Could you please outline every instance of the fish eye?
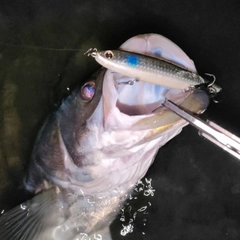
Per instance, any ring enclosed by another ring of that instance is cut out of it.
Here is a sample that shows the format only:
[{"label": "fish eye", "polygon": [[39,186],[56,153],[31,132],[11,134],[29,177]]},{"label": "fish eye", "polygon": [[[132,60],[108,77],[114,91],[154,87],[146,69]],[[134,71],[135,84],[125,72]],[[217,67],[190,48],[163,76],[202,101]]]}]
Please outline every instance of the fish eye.
[{"label": "fish eye", "polygon": [[92,100],[93,96],[94,98],[95,92],[95,83],[92,81],[90,81],[86,83],[82,86],[81,91],[81,96],[83,100],[88,101]]},{"label": "fish eye", "polygon": [[109,59],[107,60],[112,60],[114,57],[114,55],[112,51],[109,50],[104,53],[105,58]]}]

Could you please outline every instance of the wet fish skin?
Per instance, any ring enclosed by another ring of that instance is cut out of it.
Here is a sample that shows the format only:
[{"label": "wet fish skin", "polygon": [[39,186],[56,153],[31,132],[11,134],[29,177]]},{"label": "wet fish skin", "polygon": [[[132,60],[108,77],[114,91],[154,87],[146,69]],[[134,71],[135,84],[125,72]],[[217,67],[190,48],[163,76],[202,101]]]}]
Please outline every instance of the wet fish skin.
[{"label": "wet fish skin", "polygon": [[[86,125],[86,121],[92,114],[99,102],[102,91],[102,83],[106,69],[102,69],[101,71],[91,78],[91,82],[95,81],[95,96],[93,101],[89,102],[81,100],[81,86],[76,89],[63,103],[58,111],[54,112],[47,120],[40,132],[33,150],[32,157],[25,181],[25,185],[28,190],[39,194],[32,199],[8,212],[2,215],[0,219],[0,239],[10,240],[14,239],[59,240],[71,240],[77,235],[81,233],[87,233],[90,237],[94,232],[104,234],[105,239],[110,239],[109,224],[114,218],[118,212],[117,211],[126,198],[131,186],[121,186],[113,191],[107,192],[98,192],[93,195],[83,193],[82,188],[78,187],[79,191],[75,191],[66,185],[72,185],[71,179],[77,179],[80,183],[93,180],[83,169],[85,165],[91,165],[81,157],[81,153],[77,156],[77,150],[79,146],[74,140],[73,135],[78,129],[79,136],[78,141],[88,133]],[[67,164],[63,162],[68,156],[73,162],[72,166],[77,166],[75,171]],[[64,147],[68,148],[68,154]],[[75,111],[80,108],[81,112]],[[77,130],[75,128],[77,123]]]},{"label": "wet fish skin", "polygon": [[[100,100],[102,93],[102,83],[106,69],[103,69],[95,74],[88,80],[95,83],[95,94],[93,99],[89,103],[81,98],[81,86],[74,90],[68,98],[61,104],[60,108],[49,117],[39,133],[33,150],[29,167],[25,180],[25,186],[27,190],[37,193],[45,189],[45,181],[55,183],[55,177],[56,175],[63,180],[69,181],[70,174],[69,167],[76,167],[76,171],[79,181],[87,182],[89,177],[85,172],[80,170],[88,163],[79,151],[79,145],[86,134],[88,134],[88,130],[86,126],[86,122],[90,117],[96,108]],[[67,158],[72,160],[68,164],[64,162]],[[80,148],[84,148],[83,143]]]},{"label": "wet fish skin", "polygon": [[11,240],[15,239],[22,240],[73,240],[77,236],[82,233],[86,234],[90,239],[95,233],[102,234],[104,240],[112,239],[111,238],[108,227],[109,225],[116,215],[122,203],[126,198],[125,191],[122,195],[117,192],[113,192],[107,196],[105,195],[87,196],[66,190],[68,189],[51,188],[51,189],[44,191],[37,195],[32,199],[16,207],[9,212],[4,214],[0,219],[1,228],[0,231],[0,237],[4,240]]}]

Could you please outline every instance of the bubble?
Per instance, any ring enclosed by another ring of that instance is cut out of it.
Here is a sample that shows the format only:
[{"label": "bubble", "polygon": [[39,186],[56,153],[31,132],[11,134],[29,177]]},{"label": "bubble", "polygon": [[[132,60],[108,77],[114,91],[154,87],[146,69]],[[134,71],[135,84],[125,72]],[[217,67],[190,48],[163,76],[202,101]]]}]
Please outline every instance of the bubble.
[{"label": "bubble", "polygon": [[22,210],[26,210],[27,208],[27,206],[23,204],[21,204],[20,207]]},{"label": "bubble", "polygon": [[94,239],[98,240],[102,240],[102,235],[98,234],[94,234]]},{"label": "bubble", "polygon": [[120,233],[122,236],[126,236],[128,233],[132,233],[133,231],[134,226],[131,224],[130,224],[126,226],[123,225],[123,228]]},{"label": "bubble", "polygon": [[[132,211],[134,210],[134,201],[139,198],[142,199],[142,196],[149,197],[150,197],[154,196],[155,190],[152,186],[152,179],[145,178],[142,180],[138,180],[138,181],[134,186],[134,192],[138,192],[136,197],[136,193],[130,194],[128,196],[129,200],[126,204],[125,202],[125,207],[120,208],[120,221],[123,222],[129,222],[127,223],[129,224],[125,225],[122,224],[123,228],[120,232],[120,233],[123,237],[129,233],[133,232],[134,226],[134,222],[136,219],[137,215],[140,217],[139,215],[145,215],[150,213],[146,209],[152,205],[150,201],[146,201],[146,202],[145,206],[143,206],[136,211]],[[147,220],[145,217],[143,220],[143,226],[144,228],[147,224]],[[144,235],[147,233],[143,232],[141,233]]]},{"label": "bubble", "polygon": [[146,210],[147,208],[147,206],[143,206],[143,207],[137,210],[140,212],[142,212]]}]

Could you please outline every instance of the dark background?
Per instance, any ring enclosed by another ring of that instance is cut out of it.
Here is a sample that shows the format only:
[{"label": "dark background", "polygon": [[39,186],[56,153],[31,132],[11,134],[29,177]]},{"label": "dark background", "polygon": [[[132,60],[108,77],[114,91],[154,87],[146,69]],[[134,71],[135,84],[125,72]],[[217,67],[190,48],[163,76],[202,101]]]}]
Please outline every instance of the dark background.
[{"label": "dark background", "polygon": [[[16,1],[0,1],[0,173],[0,210],[11,208],[26,198],[21,189],[21,182],[37,132],[48,114],[54,109],[68,92],[67,87],[71,90],[79,81],[83,80],[99,67],[91,58],[87,58],[82,54],[90,47],[96,47],[100,49],[115,49],[128,38],[141,33],[159,33],[169,38],[183,49],[194,61],[199,71],[215,74],[218,83],[222,88],[222,102],[218,104],[211,103],[204,117],[213,120],[240,137],[240,110],[239,103],[240,81],[239,77],[240,69],[240,1],[235,1],[175,0],[121,1],[66,1],[58,0],[38,1],[34,0]],[[137,200],[131,201],[132,211],[137,211],[140,207],[148,205],[147,214],[139,213],[134,222],[134,232],[122,238],[119,233],[122,228],[119,217],[112,226],[113,239],[159,239],[163,240],[220,239],[240,239],[240,165],[239,161],[204,139],[199,137],[196,130],[189,125],[183,132],[160,150],[154,163],[147,174],[147,179],[152,178],[152,186],[156,190],[154,197],[144,197],[140,194]],[[81,49],[77,51],[63,51],[58,49]]]}]

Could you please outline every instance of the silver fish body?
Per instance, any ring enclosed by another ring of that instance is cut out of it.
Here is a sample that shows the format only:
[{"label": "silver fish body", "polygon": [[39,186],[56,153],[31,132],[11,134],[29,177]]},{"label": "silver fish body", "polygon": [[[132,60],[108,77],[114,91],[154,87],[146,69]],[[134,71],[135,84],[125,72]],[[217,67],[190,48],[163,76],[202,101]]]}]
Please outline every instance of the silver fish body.
[{"label": "silver fish body", "polygon": [[[208,106],[208,96],[202,91],[186,92],[161,86],[147,82],[137,82],[133,85],[115,84],[132,80],[130,78],[103,68],[84,84],[76,89],[61,105],[59,109],[50,116],[42,128],[38,136],[34,147],[28,172],[25,181],[25,185],[28,190],[37,194],[34,198],[4,214],[0,218],[0,239],[9,240],[15,239],[22,240],[76,240],[86,235],[92,239],[100,233],[103,240],[110,240],[111,236],[108,228],[137,181],[144,176],[153,161],[158,149],[178,134],[187,123],[182,119],[162,106],[162,102],[166,97],[194,113],[201,113]],[[121,46],[127,51],[138,51],[151,54],[156,47],[162,51],[166,60],[175,62],[176,58],[184,62],[184,66],[194,72],[195,66],[182,50],[165,38],[156,34],[135,36]]]}]

